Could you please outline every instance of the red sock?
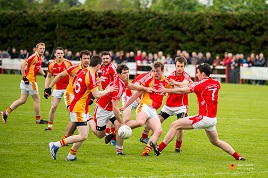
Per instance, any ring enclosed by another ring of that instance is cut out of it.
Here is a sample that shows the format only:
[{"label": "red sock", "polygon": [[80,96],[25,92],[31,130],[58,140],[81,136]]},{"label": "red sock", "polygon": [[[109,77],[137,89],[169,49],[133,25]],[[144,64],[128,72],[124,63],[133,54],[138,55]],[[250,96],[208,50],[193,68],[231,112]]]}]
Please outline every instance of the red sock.
[{"label": "red sock", "polygon": [[148,138],[149,131],[144,130],[142,134],[142,138],[144,139]]},{"label": "red sock", "polygon": [[113,128],[112,126],[111,131],[115,136],[112,140],[116,140],[116,130],[114,126]]},{"label": "red sock", "polygon": [[161,151],[167,146],[163,141],[158,145],[159,147],[159,151]]},{"label": "red sock", "polygon": [[10,107],[6,110],[8,113],[9,114],[13,111]]},{"label": "red sock", "polygon": [[36,120],[40,120],[41,117],[40,116],[36,116]]},{"label": "red sock", "polygon": [[242,157],[236,152],[234,152],[232,156],[237,160],[239,160],[239,157]]},{"label": "red sock", "polygon": [[106,128],[106,135],[110,134],[110,128]]},{"label": "red sock", "polygon": [[182,140],[178,141],[180,140],[176,140],[176,148],[180,149],[182,144]]}]

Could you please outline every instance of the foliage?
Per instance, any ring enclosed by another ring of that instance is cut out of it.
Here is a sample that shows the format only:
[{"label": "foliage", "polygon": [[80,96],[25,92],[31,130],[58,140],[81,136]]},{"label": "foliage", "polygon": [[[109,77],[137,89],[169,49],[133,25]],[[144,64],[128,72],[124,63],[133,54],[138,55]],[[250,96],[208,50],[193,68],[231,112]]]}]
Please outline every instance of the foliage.
[{"label": "foliage", "polygon": [[[153,156],[153,150],[148,157],[141,157],[141,153],[145,145],[138,141],[144,128],[138,128],[133,130],[133,135],[125,141],[124,146],[125,156],[120,156],[115,154],[115,148],[110,145],[105,145],[103,139],[96,138],[90,130],[88,139],[82,145],[77,154],[78,161],[74,162],[70,162],[64,161],[72,145],[61,148],[57,154],[57,160],[52,160],[49,154],[48,142],[56,141],[62,138],[65,131],[66,126],[70,119],[63,101],[60,104],[57,109],[52,131],[44,131],[47,125],[36,125],[32,98],[28,99],[27,103],[18,108],[11,113],[6,124],[0,124],[1,136],[0,135],[1,148],[1,166],[0,177],[53,177],[57,176],[64,177],[194,177],[205,177],[209,178],[214,177],[222,178],[231,177],[267,177],[268,170],[267,137],[267,127],[268,117],[266,108],[268,95],[267,86],[240,85],[222,84],[222,88],[219,94],[219,104],[217,129],[219,133],[219,137],[233,146],[239,153],[248,159],[244,162],[236,161],[229,155],[220,149],[212,145],[208,140],[204,130],[191,130],[185,131],[182,148],[182,154],[174,153],[175,139],[169,144],[159,157]],[[0,79],[3,84],[0,88],[0,96],[1,100],[0,105],[1,111],[5,109],[15,100],[19,98],[20,94],[19,83],[21,79],[21,75],[8,75],[0,75]],[[44,86],[44,78],[38,75],[37,80],[41,97],[41,117],[46,120],[52,102],[43,98],[42,93]],[[189,114],[193,115],[197,113],[196,98],[194,94],[190,94],[189,107]],[[163,139],[169,128],[172,121],[176,120],[175,116],[172,116],[163,123],[163,132],[159,142]],[[232,164],[236,165],[235,169],[228,168]],[[93,111],[94,105],[90,105],[90,112]],[[136,118],[133,110],[132,120]]]}]

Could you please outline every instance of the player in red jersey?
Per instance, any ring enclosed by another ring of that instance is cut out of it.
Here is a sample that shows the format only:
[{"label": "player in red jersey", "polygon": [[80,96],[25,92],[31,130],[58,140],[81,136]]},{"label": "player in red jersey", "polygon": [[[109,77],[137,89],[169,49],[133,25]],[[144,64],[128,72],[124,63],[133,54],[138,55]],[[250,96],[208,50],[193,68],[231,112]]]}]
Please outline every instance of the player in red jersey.
[{"label": "player in red jersey", "polygon": [[[54,61],[50,62],[48,66],[48,70],[47,77],[45,81],[45,88],[49,88],[48,86],[51,80],[52,75],[54,78],[66,69],[73,65],[72,64],[69,60],[63,58],[64,54],[64,49],[61,47],[57,47],[54,54],[56,56],[55,57]],[[57,81],[57,82],[52,94],[51,106],[48,117],[48,126],[46,130],[50,130],[52,129],[55,113],[60,101],[66,90],[67,86],[69,82],[69,78],[70,77],[66,76]],[[47,99],[48,99],[48,96],[46,95],[43,96]]]},{"label": "player in red jersey", "polygon": [[[129,68],[124,64],[119,64],[116,70],[117,72],[117,76],[115,76],[114,81],[109,84],[108,86],[114,85],[118,87],[118,90],[110,93],[100,98],[96,101],[96,105],[94,111],[94,118],[95,118],[97,122],[96,129],[96,133],[95,133],[98,138],[102,138],[106,135],[105,132],[108,121],[110,121],[116,126],[116,132],[123,123],[123,121],[119,108],[119,103],[122,95],[126,88],[128,88],[134,90],[140,90],[144,91],[146,88],[139,85],[136,85],[128,82],[129,78]],[[111,133],[105,137],[105,141],[106,145],[108,143],[116,136],[116,154],[123,155],[125,154],[122,152],[123,144],[123,140],[115,132]],[[149,92],[149,88],[147,91]]]},{"label": "player in red jersey", "polygon": [[[101,55],[103,62],[101,68],[101,83],[103,91],[112,81],[113,81],[116,74],[116,67],[113,63],[109,52],[107,51],[103,51],[101,54]],[[115,127],[110,121],[107,123],[106,130],[106,135],[108,135],[115,132]],[[111,143],[111,145],[115,146],[116,145],[116,141],[115,138],[114,138]]]},{"label": "player in red jersey", "polygon": [[172,123],[168,132],[162,142],[157,146],[154,142],[149,142],[154,149],[156,155],[158,156],[165,147],[172,141],[175,136],[178,129],[205,129],[208,137],[211,143],[216,146],[220,148],[231,155],[237,160],[245,160],[245,158],[241,156],[227,143],[221,140],[219,140],[218,135],[216,128],[216,124],[217,120],[216,116],[218,107],[218,93],[220,89],[220,83],[216,80],[209,77],[212,71],[210,64],[202,63],[197,67],[197,71],[196,75],[200,81],[189,86],[180,88],[167,89],[163,87],[160,88],[160,91],[167,93],[195,93],[197,97],[198,103],[198,114],[194,116],[185,117],[175,121]]},{"label": "player in red jersey", "polygon": [[[157,90],[162,86],[166,87],[170,87],[169,84],[168,80],[166,80],[163,74],[164,72],[164,65],[160,62],[155,62],[153,65],[152,73],[145,76],[145,81],[141,84],[144,86],[148,87],[152,87],[155,91],[151,93],[145,92],[143,93],[141,101],[136,111],[136,120],[130,120],[125,124],[129,126],[133,129],[144,125],[145,124],[154,131],[150,139],[151,142],[156,143],[162,133],[162,128],[160,120],[156,111],[162,104],[163,96],[164,98],[164,93]],[[136,98],[142,94],[142,91],[139,91],[135,93],[121,109],[122,110],[123,110],[129,106]],[[150,151],[152,150],[152,148],[149,144],[149,141],[142,154],[142,156],[148,156]]]},{"label": "player in red jersey", "polygon": [[[187,116],[188,110],[188,94],[168,94],[165,105],[163,106],[159,115],[160,121],[162,122],[172,115],[176,115],[178,120],[179,119]],[[175,66],[176,70],[166,77],[167,79],[170,83],[172,87],[172,88],[181,87],[187,85],[188,85],[193,82],[192,81],[190,75],[184,71],[185,68],[187,64],[187,60],[183,57],[176,57],[175,60]],[[177,135],[175,151],[176,152],[180,153],[181,149],[180,150],[182,143],[182,139],[184,132],[183,130],[177,130]],[[145,127],[144,131],[141,138],[140,137],[140,141],[147,144],[149,139],[148,137],[149,129]]]},{"label": "player in red jersey", "polygon": [[[80,52],[80,62],[78,65],[74,65],[68,68],[56,76],[51,82],[45,90],[44,95],[45,97],[47,94],[47,98],[51,93],[51,88],[62,78],[69,77],[69,81],[65,92],[64,95],[65,103],[68,110],[72,100],[73,100],[74,96],[73,89],[73,82],[81,71],[89,66],[90,60],[90,51],[86,50],[84,50]],[[66,138],[71,135],[72,135],[76,128],[76,124],[70,121],[68,125],[67,126],[64,138]]]},{"label": "player in red jersey", "polygon": [[56,142],[50,142],[49,144],[50,152],[52,159],[56,160],[56,154],[59,148],[67,145],[73,143],[72,147],[66,159],[68,161],[76,161],[76,154],[81,145],[82,145],[83,141],[87,139],[88,135],[88,129],[87,125],[88,117],[88,107],[92,94],[96,99],[116,90],[116,87],[112,86],[107,87],[105,90],[101,91],[98,90],[98,83],[97,85],[98,76],[97,71],[100,70],[101,65],[102,61],[101,57],[97,55],[93,55],[90,60],[90,67],[80,72],[77,77],[73,84],[74,88],[74,98],[71,103],[69,109],[70,107],[70,115],[71,121],[75,123],[78,131],[78,135],[73,135]]},{"label": "player in red jersey", "polygon": [[[34,108],[36,116],[36,124],[47,124],[47,120],[42,120],[40,114],[40,97],[38,91],[38,86],[36,80],[36,75],[39,73],[45,77],[46,79],[46,75],[41,66],[42,64],[42,55],[44,54],[45,48],[45,44],[43,43],[38,43],[36,46],[36,50],[34,54],[29,57],[28,59],[24,60],[20,67],[21,69],[22,79],[20,84],[21,94],[20,99],[17,100],[12,103],[8,109],[2,112],[1,111],[2,118],[2,122],[5,124],[9,114],[18,107],[26,103],[27,100],[29,95],[31,95],[34,101]],[[26,72],[25,70],[26,67]]]}]

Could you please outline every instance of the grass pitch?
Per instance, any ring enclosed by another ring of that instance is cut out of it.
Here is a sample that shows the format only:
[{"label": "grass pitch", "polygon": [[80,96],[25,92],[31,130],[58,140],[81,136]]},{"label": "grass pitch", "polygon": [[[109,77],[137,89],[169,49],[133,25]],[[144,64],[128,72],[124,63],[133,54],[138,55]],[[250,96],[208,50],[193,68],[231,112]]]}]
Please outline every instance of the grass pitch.
[{"label": "grass pitch", "polygon": [[[0,157],[0,177],[268,177],[268,156],[267,151],[268,139],[268,113],[267,109],[268,105],[268,86],[260,86],[223,84],[219,94],[219,104],[217,129],[219,134],[220,139],[225,140],[234,147],[234,149],[248,159],[245,161],[236,161],[231,156],[209,143],[204,130],[191,130],[185,131],[182,148],[182,153],[178,154],[174,152],[175,144],[175,140],[165,149],[159,157],[154,156],[152,151],[149,157],[142,157],[141,154],[145,145],[139,142],[143,128],[138,128],[133,130],[133,135],[129,139],[125,140],[124,147],[125,156],[120,156],[115,154],[115,147],[108,144],[104,144],[104,140],[96,137],[90,131],[88,140],[85,141],[78,152],[77,157],[78,161],[74,162],[67,162],[65,159],[71,146],[61,148],[57,154],[57,160],[52,160],[49,153],[48,143],[51,141],[58,141],[64,134],[66,125],[69,121],[69,116],[62,100],[56,112],[56,116],[52,131],[44,131],[47,125],[36,125],[33,107],[33,100],[29,97],[26,104],[21,106],[11,113],[6,124],[0,124],[0,140],[1,146]],[[20,91],[19,86],[21,75],[0,75],[1,86],[0,89],[0,110],[5,110],[14,101],[20,97]],[[38,75],[39,92],[41,96],[41,117],[46,120],[50,106],[50,99],[46,100],[43,96],[44,78]],[[195,94],[189,94],[189,115],[193,115],[197,113],[197,104]],[[171,122],[175,120],[175,115],[166,120],[163,124],[163,133],[160,140],[161,142],[169,127]],[[131,119],[135,119],[134,111]],[[90,108],[92,114],[93,105]]]}]

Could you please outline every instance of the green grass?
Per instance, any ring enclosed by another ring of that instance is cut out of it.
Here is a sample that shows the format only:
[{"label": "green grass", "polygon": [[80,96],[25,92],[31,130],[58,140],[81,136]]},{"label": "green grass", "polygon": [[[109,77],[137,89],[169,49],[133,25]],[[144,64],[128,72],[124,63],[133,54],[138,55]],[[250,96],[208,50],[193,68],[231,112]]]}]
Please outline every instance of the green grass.
[{"label": "green grass", "polygon": [[[48,144],[51,141],[56,141],[62,138],[66,125],[69,121],[68,113],[62,100],[56,113],[56,117],[52,131],[44,131],[47,125],[36,125],[33,107],[33,101],[30,97],[26,104],[18,108],[10,115],[6,124],[0,124],[0,140],[1,146],[0,157],[0,177],[268,177],[268,153],[267,155],[268,122],[267,101],[268,97],[267,86],[236,85],[226,84],[222,84],[222,88],[219,95],[219,107],[217,128],[221,139],[226,141],[234,147],[234,149],[248,159],[244,162],[236,161],[229,155],[218,148],[211,145],[206,136],[204,130],[193,130],[185,131],[185,135],[183,140],[182,153],[177,155],[174,151],[175,141],[172,141],[159,157],[153,156],[153,151],[150,157],[141,157],[144,145],[138,141],[142,131],[142,128],[135,129],[131,138],[125,141],[124,146],[124,151],[127,156],[119,156],[115,154],[115,148],[109,145],[105,145],[103,139],[99,139],[90,133],[88,138],[81,147],[77,155],[78,162],[67,162],[65,159],[71,146],[61,148],[57,155],[57,160],[52,160],[49,153]],[[20,93],[19,84],[21,77],[20,75],[0,75],[1,86],[0,89],[0,110],[5,110],[12,102],[20,97]],[[41,115],[46,120],[50,106],[50,99],[47,100],[43,98],[42,94],[44,83],[44,78],[40,76],[38,78],[39,89],[41,96]],[[189,114],[193,115],[197,113],[197,104],[195,95],[191,94],[189,100]],[[173,116],[163,123],[163,133],[160,140],[162,140],[175,116]],[[232,170],[227,167],[231,164],[235,164],[236,168]],[[89,108],[92,112],[93,105]],[[136,114],[133,114],[133,120]]]}]

